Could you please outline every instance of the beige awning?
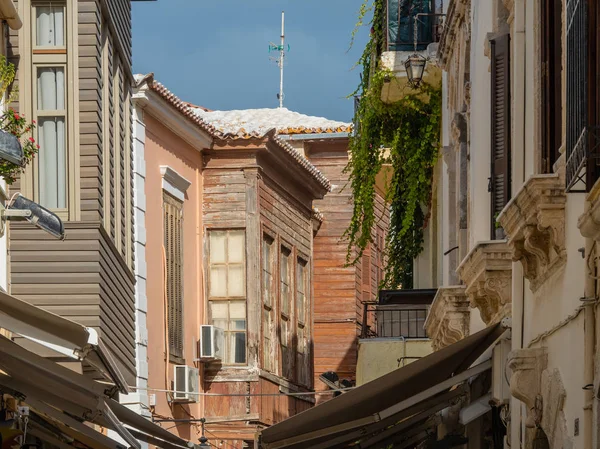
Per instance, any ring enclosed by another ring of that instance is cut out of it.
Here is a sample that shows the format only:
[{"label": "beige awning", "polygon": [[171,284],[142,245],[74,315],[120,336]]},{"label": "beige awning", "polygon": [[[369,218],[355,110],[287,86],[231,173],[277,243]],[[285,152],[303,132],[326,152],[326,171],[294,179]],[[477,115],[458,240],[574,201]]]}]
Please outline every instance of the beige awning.
[{"label": "beige awning", "polygon": [[264,449],[299,448],[323,449],[348,445],[364,449],[393,436],[395,432],[403,432],[403,437],[415,433],[404,442],[427,437],[430,429],[435,423],[433,419],[436,412],[447,406],[461,391],[458,386],[466,380],[492,368],[490,360],[471,366],[503,334],[505,329],[499,324],[485,329],[441,350],[315,407],[292,417],[262,431],[259,438]]},{"label": "beige awning", "polygon": [[11,29],[15,30],[19,30],[22,26],[22,22],[17,11],[15,6],[13,0],[0,0],[0,19],[6,20],[7,23]]},{"label": "beige awning", "polygon": [[100,383],[29,351],[0,335],[0,391],[19,397],[24,397],[24,401],[45,419],[60,423],[58,427],[66,433],[95,449],[123,449],[123,445],[104,435],[89,426],[85,422],[93,423],[114,430],[132,448],[140,449],[139,436],[152,441],[155,445],[164,449],[188,449],[186,441],[144,418],[108,397],[108,393],[113,389],[110,385]]},{"label": "beige awning", "polygon": [[18,299],[4,292],[0,292],[0,327],[8,330],[74,359],[85,361],[91,365],[108,379],[115,383],[121,393],[128,394],[127,384],[112,355],[94,329],[85,327],[79,324]]}]

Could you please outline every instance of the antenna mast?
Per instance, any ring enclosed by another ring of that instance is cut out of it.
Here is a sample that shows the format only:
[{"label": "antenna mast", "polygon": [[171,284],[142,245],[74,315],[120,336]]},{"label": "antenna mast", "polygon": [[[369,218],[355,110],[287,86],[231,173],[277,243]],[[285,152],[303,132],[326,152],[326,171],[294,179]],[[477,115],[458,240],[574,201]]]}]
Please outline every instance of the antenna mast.
[{"label": "antenna mast", "polygon": [[289,44],[286,48],[285,43],[284,14],[284,11],[282,11],[281,20],[281,36],[280,45],[275,44],[271,42],[269,45],[269,52],[274,51],[279,51],[279,58],[271,57],[270,59],[276,62],[280,70],[280,81],[279,92],[277,96],[279,103],[279,108],[283,108],[283,102],[284,96],[283,87],[284,65],[285,55],[288,50],[289,52]]},{"label": "antenna mast", "polygon": [[284,11],[282,11],[281,20],[281,36],[280,55],[279,59],[280,77],[280,88],[278,98],[279,96],[279,107],[283,109],[283,100],[284,96],[283,89],[284,64],[285,50],[285,44],[284,21]]}]

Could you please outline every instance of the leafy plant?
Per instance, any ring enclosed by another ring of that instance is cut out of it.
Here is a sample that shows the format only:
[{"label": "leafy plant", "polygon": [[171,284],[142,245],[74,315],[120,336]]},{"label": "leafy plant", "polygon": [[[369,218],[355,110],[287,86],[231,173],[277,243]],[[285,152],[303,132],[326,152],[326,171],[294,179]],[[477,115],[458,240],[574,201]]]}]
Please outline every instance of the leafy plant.
[{"label": "leafy plant", "polygon": [[496,212],[493,217],[494,221],[494,225],[495,229],[502,229],[502,225],[500,224],[498,220],[499,212]]},{"label": "leafy plant", "polygon": [[[16,136],[19,140],[23,149],[23,167],[6,160],[0,158],[0,176],[9,184],[13,184],[26,165],[30,163],[39,150],[39,145],[37,145],[33,136],[36,125],[35,121],[29,122],[21,115],[12,109],[9,109],[0,116],[0,129]],[[14,88],[7,97],[7,94],[15,78],[15,69],[14,65],[7,61],[6,57],[0,55],[0,97],[9,103],[15,99],[18,92]]]},{"label": "leafy plant", "polygon": [[350,141],[350,161],[345,170],[349,175],[354,201],[353,217],[345,234],[348,240],[347,264],[357,264],[371,239],[372,229],[379,218],[375,216],[376,178],[385,163],[393,167],[393,175],[387,181],[385,197],[390,206],[390,225],[386,243],[387,268],[383,286],[412,288],[413,260],[422,252],[424,239],[423,232],[427,222],[432,192],[433,170],[439,154],[441,118],[441,88],[423,83],[417,91],[392,104],[386,104],[381,99],[381,91],[385,82],[395,75],[376,66],[383,47],[383,22],[385,11],[383,1],[375,0],[373,26],[370,40],[359,62],[364,67],[360,85],[355,93],[360,95],[360,101],[354,117],[355,129]]}]

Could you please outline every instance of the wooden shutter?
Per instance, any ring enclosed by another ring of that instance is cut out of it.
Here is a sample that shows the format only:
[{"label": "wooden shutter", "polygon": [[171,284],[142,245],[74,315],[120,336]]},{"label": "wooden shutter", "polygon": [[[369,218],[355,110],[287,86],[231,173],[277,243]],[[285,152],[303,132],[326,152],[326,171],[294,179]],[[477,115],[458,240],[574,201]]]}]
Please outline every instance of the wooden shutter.
[{"label": "wooden shutter", "polygon": [[492,95],[491,102],[492,109],[491,113],[492,129],[491,156],[491,177],[490,181],[491,201],[491,234],[494,239],[495,220],[494,216],[502,210],[510,198],[510,186],[511,182],[510,169],[510,154],[511,150],[510,143],[511,128],[510,111],[511,106],[510,97],[510,73],[509,36],[505,35],[491,41],[492,58],[491,71],[491,91]]},{"label": "wooden shutter", "polygon": [[362,258],[361,270],[362,284],[362,301],[371,301],[371,260],[372,244],[369,243],[363,253]]},{"label": "wooden shutter", "polygon": [[172,197],[168,193],[163,193],[164,223],[167,281],[168,321],[169,348],[170,354],[176,357],[183,357],[183,290],[182,285],[183,281],[182,277],[183,261],[182,238],[182,228],[183,224],[182,215],[182,203]]},{"label": "wooden shutter", "polygon": [[554,164],[558,158],[562,139],[562,106],[561,102],[562,86],[561,68],[562,64],[562,4],[561,0],[543,0],[541,4],[542,12],[542,84],[542,108],[543,120],[542,143],[542,156],[541,167],[543,173],[552,173]]}]

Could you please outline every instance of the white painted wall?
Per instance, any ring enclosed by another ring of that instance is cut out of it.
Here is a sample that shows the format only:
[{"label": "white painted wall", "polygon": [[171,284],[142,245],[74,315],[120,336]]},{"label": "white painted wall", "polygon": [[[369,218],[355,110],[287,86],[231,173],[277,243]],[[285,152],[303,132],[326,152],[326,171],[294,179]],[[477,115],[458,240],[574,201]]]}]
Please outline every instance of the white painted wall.
[{"label": "white painted wall", "polygon": [[471,86],[470,163],[469,167],[470,175],[470,216],[469,251],[477,241],[485,241],[490,239],[490,195],[487,190],[488,180],[490,176],[491,114],[491,101],[490,60],[484,53],[487,37],[493,26],[492,1],[473,1],[471,5],[471,58],[470,62]]}]

